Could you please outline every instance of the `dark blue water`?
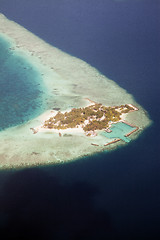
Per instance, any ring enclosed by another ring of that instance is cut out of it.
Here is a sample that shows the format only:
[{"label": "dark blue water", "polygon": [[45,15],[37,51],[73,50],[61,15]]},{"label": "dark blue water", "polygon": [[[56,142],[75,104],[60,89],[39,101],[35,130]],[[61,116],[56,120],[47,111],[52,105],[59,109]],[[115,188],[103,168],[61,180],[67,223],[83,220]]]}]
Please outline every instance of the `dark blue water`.
[{"label": "dark blue water", "polygon": [[17,52],[12,50],[12,45],[4,39],[5,38],[0,37],[0,130],[26,122],[31,119],[35,117],[44,111],[46,105],[44,101],[45,93],[45,87],[42,80],[40,73],[23,57],[15,53]]},{"label": "dark blue water", "polygon": [[46,239],[136,239],[159,239],[160,233],[159,227],[160,221],[160,176],[159,171],[160,167],[159,158],[159,123],[160,115],[159,106],[160,48],[159,44],[160,38],[159,32],[160,22],[160,6],[158,0],[101,0],[97,1],[93,0],[80,1],[76,0],[36,0],[32,1],[22,0],[0,0],[0,10],[10,18],[18,22],[50,43],[73,55],[81,58],[97,68],[107,76],[111,78],[133,95],[136,99],[149,113],[154,124],[149,128],[135,141],[122,148],[110,153],[103,153],[80,160],[70,164],[55,167],[37,168],[20,171],[1,171],[0,222],[1,234],[5,234],[5,240],[14,237],[18,239],[29,239],[33,238]]}]

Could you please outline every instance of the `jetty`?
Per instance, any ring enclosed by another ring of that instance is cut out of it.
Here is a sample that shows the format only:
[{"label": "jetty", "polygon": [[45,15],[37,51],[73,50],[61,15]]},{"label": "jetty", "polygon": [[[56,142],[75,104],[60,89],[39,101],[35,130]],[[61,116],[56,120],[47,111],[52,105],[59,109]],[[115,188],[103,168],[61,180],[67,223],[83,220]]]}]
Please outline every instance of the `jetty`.
[{"label": "jetty", "polygon": [[131,135],[131,134],[135,132],[140,128],[136,127],[136,129],[135,129],[129,133],[124,136],[127,137]]},{"label": "jetty", "polygon": [[116,139],[104,145],[105,146],[107,146],[117,142],[121,140],[122,139]]},{"label": "jetty", "polygon": [[100,146],[97,144],[91,143],[91,145],[96,146]]},{"label": "jetty", "polygon": [[124,136],[126,137],[130,136],[130,135],[135,132],[140,128],[136,126],[127,122],[128,121],[121,121],[124,123],[132,127],[132,128],[136,128]]}]

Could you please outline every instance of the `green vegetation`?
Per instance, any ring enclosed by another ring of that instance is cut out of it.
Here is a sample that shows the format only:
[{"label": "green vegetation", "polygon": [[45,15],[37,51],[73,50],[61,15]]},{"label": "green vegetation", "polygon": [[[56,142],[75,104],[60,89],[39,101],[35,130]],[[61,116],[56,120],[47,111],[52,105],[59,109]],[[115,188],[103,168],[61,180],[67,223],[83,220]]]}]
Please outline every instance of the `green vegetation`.
[{"label": "green vegetation", "polygon": [[129,111],[133,111],[135,109],[127,104],[124,105],[122,105],[120,106],[121,110],[121,113],[128,113]]},{"label": "green vegetation", "polygon": [[117,106],[113,107],[108,107],[101,105],[103,104],[96,103],[96,104],[83,108],[77,108],[79,109],[74,108],[69,112],[62,113],[59,111],[55,116],[50,118],[49,120],[45,121],[44,126],[45,128],[54,129],[59,129],[75,128],[79,126],[81,126],[82,127],[84,131],[90,131],[106,129],[109,125],[110,121],[114,122],[118,122],[121,118],[121,114],[123,113],[127,113],[132,110],[135,110],[132,107],[126,104],[126,105]]}]

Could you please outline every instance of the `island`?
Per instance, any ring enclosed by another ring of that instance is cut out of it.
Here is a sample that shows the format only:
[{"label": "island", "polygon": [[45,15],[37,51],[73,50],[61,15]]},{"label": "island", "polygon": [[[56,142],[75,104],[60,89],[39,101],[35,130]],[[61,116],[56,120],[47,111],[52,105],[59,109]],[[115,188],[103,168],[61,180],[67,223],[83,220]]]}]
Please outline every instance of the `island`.
[{"label": "island", "polygon": [[[59,136],[63,136],[62,135],[63,130],[70,129],[71,134],[75,129],[85,133],[86,136],[97,136],[97,131],[99,130],[103,130],[109,133],[112,132],[110,128],[113,124],[120,122],[122,122],[131,126],[130,124],[123,121],[124,117],[125,114],[130,113],[136,111],[138,111],[138,108],[137,108],[131,104],[127,104],[118,106],[110,107],[104,106],[100,103],[96,103],[91,100],[87,99],[92,103],[88,106],[83,108],[73,108],[69,111],[67,111],[63,113],[59,111],[55,112],[54,110],[52,117],[51,115],[40,127],[35,128],[31,128],[34,134],[41,130],[41,129],[45,130],[46,129],[55,130],[59,130]],[[127,136],[128,136],[136,130],[132,130]],[[138,127],[135,129],[138,130]]]},{"label": "island", "polygon": [[[109,156],[107,153],[125,145],[134,140],[152,123],[146,110],[136,101],[132,95],[122,88],[114,81],[109,79],[92,66],[80,59],[70,55],[50,45],[31,32],[14,22],[8,19],[2,14],[0,14],[0,38],[9,43],[8,54],[14,57],[19,56],[30,63],[30,68],[23,67],[19,70],[24,71],[24,75],[29,74],[32,67],[38,73],[37,84],[41,85],[44,93],[42,101],[46,107],[39,106],[41,113],[36,116],[31,116],[29,121],[25,121],[18,125],[6,128],[5,130],[0,131],[0,168],[22,168],[26,167],[50,164],[59,164],[86,158],[91,155],[106,152],[106,161]],[[18,111],[18,104],[14,106],[13,111],[21,116],[21,112]],[[32,83],[32,74],[29,80]],[[31,110],[36,107],[31,105]]]}]

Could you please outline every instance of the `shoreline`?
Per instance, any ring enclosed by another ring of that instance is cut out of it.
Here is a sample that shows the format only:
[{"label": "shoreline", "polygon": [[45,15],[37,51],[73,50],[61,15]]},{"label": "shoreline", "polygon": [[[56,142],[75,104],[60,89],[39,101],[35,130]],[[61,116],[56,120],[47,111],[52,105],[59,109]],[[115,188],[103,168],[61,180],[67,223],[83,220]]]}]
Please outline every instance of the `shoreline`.
[{"label": "shoreline", "polygon": [[[30,128],[33,132],[33,134],[35,134],[39,132],[50,132],[62,134],[69,133],[71,134],[76,133],[84,133],[85,135],[85,132],[82,127],[83,126],[78,125],[74,128],[61,129],[51,128],[51,129],[44,127],[44,123],[52,118],[54,118],[59,111],[53,110],[48,111],[42,114],[41,117],[42,124],[41,125],[34,128]],[[126,114],[128,114],[135,111],[139,111],[137,110],[139,109],[131,104],[126,104],[132,108],[134,108],[133,110],[129,110],[129,112],[127,113],[121,113],[120,117],[121,116],[119,121],[114,122],[112,121],[110,122],[108,127],[107,128],[108,131],[112,125],[113,124],[115,124],[119,122],[122,122],[134,128],[138,129],[140,128],[136,126],[125,121],[126,117]],[[87,107],[97,104],[96,102],[89,99],[90,98],[86,98],[84,99],[88,101],[91,103],[86,106]],[[74,109],[69,109],[66,111],[62,111],[61,113],[63,114],[71,112]],[[102,130],[106,131],[106,128]],[[128,135],[129,136],[133,131]]]},{"label": "shoreline", "polygon": [[[135,124],[141,131],[150,125],[151,121],[146,115],[144,110],[135,100],[132,95],[128,93],[114,82],[103,75],[98,71],[87,63],[60,50],[48,44],[21,26],[14,22],[7,19],[4,15],[0,14],[0,34],[8,38],[11,43],[13,43],[13,49],[10,51],[14,51],[18,54],[22,55],[35,66],[40,73],[44,83],[49,92],[49,109],[55,108],[61,111],[66,111],[73,108],[85,107],[88,101],[95,100],[89,103],[99,102],[107,106],[113,106],[130,103],[138,107],[138,111],[131,112],[129,117],[126,117],[126,121]],[[80,133],[64,137],[59,137],[59,134],[51,134],[44,132],[39,132],[39,134],[33,134],[29,128],[35,128],[43,123],[43,119],[49,114],[53,114],[50,109],[39,116],[31,120],[24,124],[13,127],[0,132],[0,143],[1,147],[0,152],[0,168],[8,168],[12,166],[35,166],[49,164],[58,164],[61,162],[68,162],[106,150],[108,149],[103,146],[105,145],[94,148],[91,144],[93,138],[90,138]],[[99,143],[104,140],[98,139]],[[116,146],[121,143],[114,144]]]},{"label": "shoreline", "polygon": [[[50,113],[45,115],[43,119],[43,123],[42,125],[35,128],[30,128],[33,132],[33,134],[35,134],[39,132],[58,134],[60,136],[58,137],[63,137],[68,134],[69,135],[74,135],[83,134],[92,139],[92,137],[95,141],[96,139],[100,132],[107,132],[109,133],[113,131],[110,129],[112,126],[112,124],[123,123],[135,129],[133,129],[133,130],[128,133],[124,135],[124,137],[128,137],[129,136],[138,130],[139,130],[139,127],[136,126],[127,122],[125,119],[126,119],[126,115],[130,113],[131,112],[138,111],[138,108],[137,108],[131,104],[127,104],[131,107],[135,109],[131,110],[126,114],[122,113],[121,115],[121,119],[119,121],[115,122],[111,122],[107,128],[100,130],[95,130],[87,132],[84,131],[81,125],[74,128],[61,129],[57,129],[53,128],[52,129],[46,128],[44,126],[45,121],[48,120],[56,115],[58,111],[50,111]],[[124,141],[124,140],[120,138],[117,138],[105,144],[102,145],[105,146],[105,147],[110,145],[114,143],[116,143],[120,141]],[[87,98],[87,99],[90,103],[91,104],[87,106],[95,105],[97,103],[93,101]],[[100,145],[99,144],[91,142],[91,145],[96,147]],[[71,109],[67,112],[71,112],[73,110]],[[63,114],[65,113],[64,111]],[[101,145],[103,144],[100,144]]]}]

